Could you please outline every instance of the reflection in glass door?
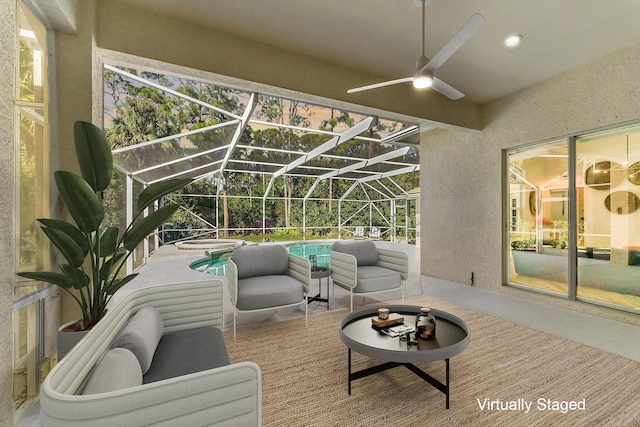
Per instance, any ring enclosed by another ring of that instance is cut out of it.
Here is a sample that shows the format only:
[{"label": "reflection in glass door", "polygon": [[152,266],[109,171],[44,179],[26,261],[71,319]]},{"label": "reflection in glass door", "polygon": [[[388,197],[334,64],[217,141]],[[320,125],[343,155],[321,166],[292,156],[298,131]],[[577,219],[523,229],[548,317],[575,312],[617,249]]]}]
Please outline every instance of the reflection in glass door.
[{"label": "reflection in glass door", "polygon": [[578,246],[577,297],[598,301],[607,304],[640,308],[640,209],[640,127],[636,126],[583,137],[576,140],[576,184],[578,188],[577,213]]},{"label": "reflection in glass door", "polygon": [[568,194],[568,140],[563,140],[542,145],[534,148],[510,153],[508,157],[510,222],[509,233],[509,283],[528,286],[564,295],[568,295],[568,242],[569,199]]}]

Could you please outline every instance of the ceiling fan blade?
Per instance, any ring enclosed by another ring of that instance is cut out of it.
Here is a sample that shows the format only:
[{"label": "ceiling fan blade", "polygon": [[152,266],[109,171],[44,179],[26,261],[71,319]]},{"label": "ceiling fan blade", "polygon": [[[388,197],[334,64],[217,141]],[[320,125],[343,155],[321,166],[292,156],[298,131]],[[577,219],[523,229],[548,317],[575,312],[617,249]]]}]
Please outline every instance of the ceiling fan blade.
[{"label": "ceiling fan blade", "polygon": [[360,87],[354,88],[347,90],[347,93],[354,93],[368,90],[382,87],[412,81],[414,77],[406,77],[408,78],[403,78],[374,84]]},{"label": "ceiling fan blade", "polygon": [[469,19],[445,45],[438,53],[434,55],[421,71],[433,74],[470,38],[481,28],[485,21],[484,17],[480,13],[476,13],[469,18]]},{"label": "ceiling fan blade", "polygon": [[434,79],[431,88],[437,91],[451,99],[456,100],[461,98],[465,96],[464,94],[446,83],[438,78],[434,77]]}]

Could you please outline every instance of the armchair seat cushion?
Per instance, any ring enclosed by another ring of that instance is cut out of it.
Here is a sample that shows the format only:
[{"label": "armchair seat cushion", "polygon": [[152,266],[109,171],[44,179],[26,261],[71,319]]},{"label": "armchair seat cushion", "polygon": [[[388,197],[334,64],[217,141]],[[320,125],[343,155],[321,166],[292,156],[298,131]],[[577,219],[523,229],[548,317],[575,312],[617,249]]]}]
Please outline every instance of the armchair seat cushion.
[{"label": "armchair seat cushion", "polygon": [[238,297],[237,308],[240,310],[253,310],[281,306],[297,304],[303,301],[304,295],[302,283],[293,277],[286,275],[269,275],[246,278],[238,281]]},{"label": "armchair seat cushion", "polygon": [[361,293],[381,291],[396,288],[401,286],[401,275],[399,272],[389,269],[377,266],[359,266],[357,272],[357,284],[353,291],[355,293]]}]

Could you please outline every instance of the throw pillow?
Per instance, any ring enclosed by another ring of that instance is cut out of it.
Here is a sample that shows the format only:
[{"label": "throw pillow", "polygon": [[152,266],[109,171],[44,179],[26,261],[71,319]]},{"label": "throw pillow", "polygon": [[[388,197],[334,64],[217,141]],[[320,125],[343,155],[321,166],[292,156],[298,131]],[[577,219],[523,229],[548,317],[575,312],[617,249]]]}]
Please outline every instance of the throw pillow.
[{"label": "throw pillow", "polygon": [[86,384],[82,394],[86,395],[109,392],[135,386],[142,384],[142,373],[140,365],[137,358],[131,351],[124,348],[113,348],[107,352],[99,362],[91,373]]},{"label": "throw pillow", "polygon": [[142,374],[146,373],[151,365],[154,353],[163,334],[164,324],[158,311],[155,307],[149,306],[144,306],[133,315],[123,330],[114,342],[113,347],[122,347],[131,351],[137,358],[142,369]]}]

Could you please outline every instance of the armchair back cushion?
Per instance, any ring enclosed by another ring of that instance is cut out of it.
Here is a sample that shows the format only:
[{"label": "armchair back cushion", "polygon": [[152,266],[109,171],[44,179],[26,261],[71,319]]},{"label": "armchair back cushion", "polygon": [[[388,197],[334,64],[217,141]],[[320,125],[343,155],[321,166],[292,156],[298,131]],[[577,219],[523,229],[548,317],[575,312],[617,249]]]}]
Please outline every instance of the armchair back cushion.
[{"label": "armchair back cushion", "polygon": [[283,246],[277,245],[252,245],[248,246],[243,246],[235,249],[231,258],[237,266],[238,274],[238,279],[244,279],[258,276],[279,275],[286,275],[289,267],[289,259],[287,250]]},{"label": "armchair back cushion", "polygon": [[370,241],[338,241],[333,244],[333,250],[339,252],[349,254],[356,258],[358,266],[368,266],[375,265],[378,260],[378,252],[375,244]]}]

